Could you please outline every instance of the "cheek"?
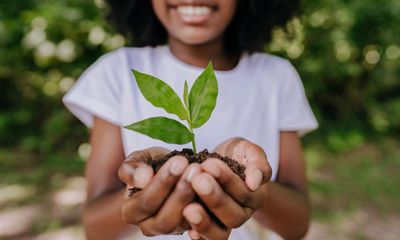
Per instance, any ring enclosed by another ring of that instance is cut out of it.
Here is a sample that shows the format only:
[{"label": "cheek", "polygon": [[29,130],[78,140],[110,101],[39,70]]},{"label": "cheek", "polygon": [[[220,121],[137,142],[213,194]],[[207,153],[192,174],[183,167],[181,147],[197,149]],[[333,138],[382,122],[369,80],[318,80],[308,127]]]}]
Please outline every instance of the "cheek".
[{"label": "cheek", "polygon": [[[221,15],[224,19],[225,22],[228,21],[228,24],[230,22],[234,15],[236,11],[237,7],[237,1],[235,0],[222,0],[222,2],[220,4],[221,10],[220,8],[221,14]],[[249,0],[245,0],[247,1]]]},{"label": "cheek", "polygon": [[219,16],[221,17],[215,22],[216,26],[216,30],[222,32],[226,30],[226,29],[233,19],[234,16],[236,12],[237,5],[236,0],[223,0],[224,2],[219,6],[221,7]]},{"label": "cheek", "polygon": [[[152,2],[152,4],[153,10],[156,16],[163,25],[166,26],[168,23],[168,13],[167,2],[166,4],[165,0],[151,0]],[[149,0],[145,0],[147,1]]]}]

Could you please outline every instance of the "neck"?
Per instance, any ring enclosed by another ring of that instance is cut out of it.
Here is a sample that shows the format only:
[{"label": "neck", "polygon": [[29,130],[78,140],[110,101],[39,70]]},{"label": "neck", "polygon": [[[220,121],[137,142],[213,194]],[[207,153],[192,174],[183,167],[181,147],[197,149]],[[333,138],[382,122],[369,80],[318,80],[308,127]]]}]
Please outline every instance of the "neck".
[{"label": "neck", "polygon": [[223,48],[223,39],[218,39],[209,43],[194,45],[189,45],[182,42],[172,37],[169,37],[168,44],[173,55],[182,61],[191,65],[202,68],[206,67],[210,60],[212,61],[215,70],[220,70],[225,71],[233,69],[237,65],[239,60],[238,56],[234,56],[226,54]]}]

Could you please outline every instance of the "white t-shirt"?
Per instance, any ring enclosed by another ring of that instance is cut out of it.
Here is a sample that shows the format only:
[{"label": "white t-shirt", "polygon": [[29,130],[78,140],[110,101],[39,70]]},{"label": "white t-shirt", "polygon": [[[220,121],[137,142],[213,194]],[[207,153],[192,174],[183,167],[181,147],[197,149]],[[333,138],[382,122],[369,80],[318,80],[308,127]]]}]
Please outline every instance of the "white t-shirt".
[{"label": "white t-shirt", "polygon": [[[276,179],[279,160],[279,131],[297,131],[302,134],[317,127],[317,123],[306,98],[301,80],[295,69],[288,61],[278,57],[263,53],[255,53],[250,55],[244,54],[235,68],[228,71],[215,71],[218,82],[219,92],[215,109],[207,123],[195,131],[198,152],[207,147],[211,151],[219,144],[231,137],[239,136],[247,139],[261,146],[268,155],[268,159],[273,171],[272,180]],[[74,114],[88,127],[93,126],[93,115],[120,126],[125,154],[129,154],[133,151],[154,146],[161,146],[171,149],[191,148],[191,144],[183,145],[167,144],[138,133],[126,129],[122,127],[137,121],[156,116],[164,116],[179,120],[177,117],[151,105],[143,96],[137,86],[131,68],[160,78],[168,84],[181,96],[183,92],[184,81],[188,80],[189,88],[203,69],[184,63],[175,57],[167,46],[132,48],[123,48],[105,55],[95,62],[80,78],[74,86],[63,99],[70,111]],[[230,239],[257,239],[243,226],[233,231]],[[187,239],[183,236],[164,236],[154,239]]]}]

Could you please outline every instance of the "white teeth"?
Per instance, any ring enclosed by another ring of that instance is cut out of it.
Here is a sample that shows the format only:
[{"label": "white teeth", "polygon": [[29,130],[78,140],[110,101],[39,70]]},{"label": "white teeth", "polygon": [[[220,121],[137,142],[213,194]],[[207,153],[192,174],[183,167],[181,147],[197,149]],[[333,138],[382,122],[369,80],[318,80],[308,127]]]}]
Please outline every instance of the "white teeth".
[{"label": "white teeth", "polygon": [[210,13],[211,13],[211,8],[206,6],[179,6],[177,9],[177,10],[180,14],[187,15],[206,15]]}]

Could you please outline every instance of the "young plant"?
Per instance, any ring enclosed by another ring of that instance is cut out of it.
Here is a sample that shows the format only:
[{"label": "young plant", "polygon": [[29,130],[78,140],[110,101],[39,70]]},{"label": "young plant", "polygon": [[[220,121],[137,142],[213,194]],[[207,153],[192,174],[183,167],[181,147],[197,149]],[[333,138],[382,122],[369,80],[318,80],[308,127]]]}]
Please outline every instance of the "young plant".
[{"label": "young plant", "polygon": [[197,154],[195,136],[193,130],[200,127],[208,121],[216,105],[216,101],[218,93],[218,86],[211,62],[210,62],[194,83],[189,93],[187,81],[184,82],[183,103],[174,90],[167,84],[161,80],[151,75],[132,70],[139,88],[144,97],[154,106],[162,108],[167,112],[178,116],[178,118],[187,122],[187,127],[178,121],[164,117],[153,117],[133,123],[125,127],[126,128],[148,136],[152,138],[161,140],[167,143],[179,144],[181,145],[192,141],[193,151],[195,155]]}]

